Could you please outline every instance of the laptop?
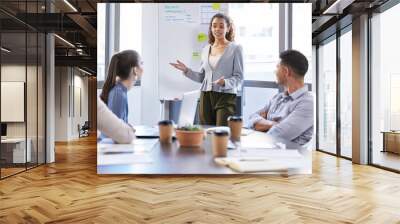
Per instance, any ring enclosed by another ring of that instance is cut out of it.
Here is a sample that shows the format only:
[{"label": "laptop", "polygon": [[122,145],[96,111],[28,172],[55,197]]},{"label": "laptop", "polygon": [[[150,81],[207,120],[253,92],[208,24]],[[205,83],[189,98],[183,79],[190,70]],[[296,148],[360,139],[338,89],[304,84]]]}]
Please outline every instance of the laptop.
[{"label": "laptop", "polygon": [[138,125],[139,126],[134,126],[135,130],[135,134],[137,138],[158,138],[159,136],[159,131],[157,125],[156,127],[152,126]]},{"label": "laptop", "polygon": [[196,90],[196,91],[187,92],[183,94],[183,96],[180,111],[179,113],[178,126],[193,125],[196,113],[197,105],[200,95],[200,91]]},{"label": "laptop", "polygon": [[[200,91],[196,90],[198,91],[187,92],[183,94],[182,102],[181,105],[179,113],[178,126],[191,125],[193,125],[195,117],[197,105],[198,100],[200,96]],[[158,126],[150,126],[141,125],[137,126],[134,126],[135,130],[135,134],[137,138],[157,138],[159,137],[159,133]]]}]

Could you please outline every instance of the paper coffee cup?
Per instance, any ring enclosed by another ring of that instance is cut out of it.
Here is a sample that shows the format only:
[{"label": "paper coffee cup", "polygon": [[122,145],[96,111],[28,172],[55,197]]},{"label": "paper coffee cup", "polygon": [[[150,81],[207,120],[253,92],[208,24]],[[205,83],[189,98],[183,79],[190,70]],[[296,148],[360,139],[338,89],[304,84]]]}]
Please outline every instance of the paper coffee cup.
[{"label": "paper coffee cup", "polygon": [[163,120],[158,123],[159,129],[159,139],[161,143],[170,143],[172,142],[173,130],[174,132],[173,122],[170,120]]},{"label": "paper coffee cup", "polygon": [[231,135],[232,140],[237,141],[239,141],[241,136],[241,132],[243,123],[242,118],[241,116],[231,116],[229,117],[228,118],[228,125],[230,129]]},{"label": "paper coffee cup", "polygon": [[226,157],[227,153],[227,147],[229,138],[229,134],[227,131],[223,130],[215,130],[212,135],[212,146],[213,156],[216,157]]}]

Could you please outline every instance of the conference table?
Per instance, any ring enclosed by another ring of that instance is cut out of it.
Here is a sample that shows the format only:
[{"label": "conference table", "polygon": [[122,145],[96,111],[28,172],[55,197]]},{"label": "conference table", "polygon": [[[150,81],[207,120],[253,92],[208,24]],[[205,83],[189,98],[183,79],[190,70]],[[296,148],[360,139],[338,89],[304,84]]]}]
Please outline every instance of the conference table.
[{"label": "conference table", "polygon": [[[209,175],[242,174],[243,172],[239,172],[228,167],[217,163],[212,154],[211,134],[207,132],[203,145],[195,148],[186,148],[180,147],[176,139],[170,144],[162,144],[156,139],[135,139],[132,144],[112,144],[111,140],[104,139],[97,144],[97,174],[133,174],[137,175],[141,174],[162,175]],[[280,165],[285,167],[285,169],[277,170],[266,170],[254,172],[244,172],[253,174],[285,174],[289,175],[298,174],[311,174],[312,168],[312,155],[310,150],[295,143],[275,138],[266,134],[261,132],[254,131],[245,136],[240,137],[242,144],[241,149],[228,149],[227,158],[236,158],[243,159],[250,158],[250,160],[261,158],[268,158],[271,162],[280,161]]]}]

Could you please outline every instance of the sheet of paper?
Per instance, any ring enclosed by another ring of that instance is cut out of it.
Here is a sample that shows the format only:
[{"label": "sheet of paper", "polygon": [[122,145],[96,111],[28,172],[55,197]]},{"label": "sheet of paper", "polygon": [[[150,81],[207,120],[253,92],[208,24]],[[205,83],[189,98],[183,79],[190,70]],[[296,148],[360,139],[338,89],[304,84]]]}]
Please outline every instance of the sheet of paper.
[{"label": "sheet of paper", "polygon": [[147,164],[153,162],[150,152],[158,141],[158,139],[136,139],[130,144],[98,144],[97,165],[110,165],[133,164]]},{"label": "sheet of paper", "polygon": [[125,153],[121,153],[117,154],[102,154],[97,156],[97,165],[115,165],[134,164],[149,164],[153,163],[153,160],[149,154],[145,154]]},{"label": "sheet of paper", "polygon": [[241,147],[244,149],[276,149],[279,147],[274,144],[264,142],[260,141],[257,141],[251,138],[241,138]]},{"label": "sheet of paper", "polygon": [[98,153],[104,153],[109,154],[119,152],[126,153],[130,152],[139,153],[146,153],[151,151],[156,143],[158,142],[158,139],[136,139],[131,143],[133,144],[106,144],[102,143],[98,144]]}]

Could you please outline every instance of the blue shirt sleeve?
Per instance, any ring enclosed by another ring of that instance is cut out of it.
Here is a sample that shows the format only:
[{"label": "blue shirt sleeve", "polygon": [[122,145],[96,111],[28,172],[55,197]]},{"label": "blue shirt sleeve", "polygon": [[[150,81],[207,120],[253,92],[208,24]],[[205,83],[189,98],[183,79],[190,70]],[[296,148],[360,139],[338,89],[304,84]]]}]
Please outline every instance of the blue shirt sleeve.
[{"label": "blue shirt sleeve", "polygon": [[127,122],[127,110],[126,112],[127,104],[127,99],[126,94],[120,89],[116,88],[111,91],[110,92],[108,102],[108,108],[119,118]]}]

